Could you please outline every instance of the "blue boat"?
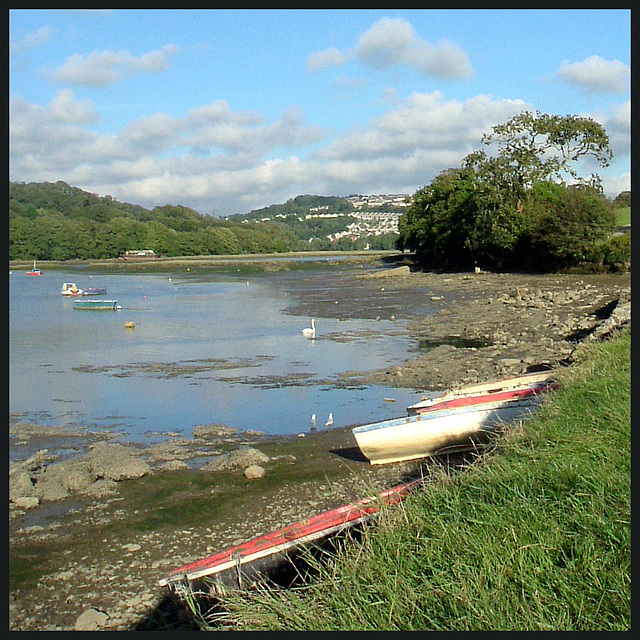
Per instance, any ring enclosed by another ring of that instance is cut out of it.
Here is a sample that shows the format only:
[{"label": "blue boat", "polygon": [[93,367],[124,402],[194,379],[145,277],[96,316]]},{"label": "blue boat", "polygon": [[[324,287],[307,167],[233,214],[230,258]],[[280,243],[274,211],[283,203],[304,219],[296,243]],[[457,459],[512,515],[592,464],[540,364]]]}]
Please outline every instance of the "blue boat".
[{"label": "blue boat", "polygon": [[82,289],[81,295],[85,296],[102,295],[106,294],[108,289],[104,288],[88,288],[83,290]]},{"label": "blue boat", "polygon": [[117,310],[122,307],[118,304],[116,300],[96,299],[80,299],[74,301],[74,309],[89,310]]}]

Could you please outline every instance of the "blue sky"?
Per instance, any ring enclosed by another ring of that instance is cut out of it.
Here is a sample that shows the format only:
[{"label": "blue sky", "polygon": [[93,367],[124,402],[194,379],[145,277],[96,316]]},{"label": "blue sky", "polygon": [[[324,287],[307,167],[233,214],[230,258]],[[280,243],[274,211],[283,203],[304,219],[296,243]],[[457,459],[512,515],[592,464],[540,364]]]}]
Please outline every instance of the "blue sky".
[{"label": "blue sky", "polygon": [[205,214],[227,215],[285,201],[300,194],[336,195],[415,192],[445,169],[459,166],[463,156],[482,147],[481,136],[523,110],[589,117],[605,126],[615,158],[607,169],[585,163],[579,167],[585,177],[597,171],[609,197],[630,188],[630,84],[631,10],[502,10],[434,9],[416,10],[10,10],[9,17],[10,181],[36,182],[61,180],[85,190],[151,208],[165,204],[182,204]]}]

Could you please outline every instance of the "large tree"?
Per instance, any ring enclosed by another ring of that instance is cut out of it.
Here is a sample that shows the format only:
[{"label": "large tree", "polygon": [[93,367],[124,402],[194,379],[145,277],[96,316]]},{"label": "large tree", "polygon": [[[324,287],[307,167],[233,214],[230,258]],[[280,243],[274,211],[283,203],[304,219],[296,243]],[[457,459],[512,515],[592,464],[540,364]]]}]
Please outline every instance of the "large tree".
[{"label": "large tree", "polygon": [[443,267],[476,263],[492,266],[513,263],[523,236],[532,237],[537,224],[539,208],[526,206],[531,189],[537,184],[553,180],[563,185],[567,178],[601,192],[599,178],[593,175],[587,180],[579,178],[575,165],[583,157],[590,156],[602,166],[607,166],[612,156],[608,135],[601,125],[588,118],[525,112],[512,118],[506,123],[493,127],[492,133],[484,136],[482,142],[491,149],[476,151],[465,157],[459,170],[448,170],[437,176],[431,185],[417,192],[411,206],[401,221],[398,247],[413,249],[418,256],[430,262],[439,261]]}]

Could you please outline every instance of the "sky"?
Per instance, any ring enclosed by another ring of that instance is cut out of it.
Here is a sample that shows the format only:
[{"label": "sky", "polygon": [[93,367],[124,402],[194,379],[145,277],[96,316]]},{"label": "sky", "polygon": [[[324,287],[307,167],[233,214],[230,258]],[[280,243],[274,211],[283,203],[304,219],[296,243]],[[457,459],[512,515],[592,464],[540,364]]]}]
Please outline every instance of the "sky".
[{"label": "sky", "polygon": [[223,216],[281,203],[298,195],[413,194],[447,168],[459,167],[466,154],[485,148],[481,137],[522,111],[592,118],[606,129],[614,157],[608,168],[585,161],[576,167],[585,178],[597,172],[609,198],[630,189],[631,109],[630,103],[631,9],[497,10],[484,9],[362,10],[153,9],[69,10],[9,10],[9,180],[24,182],[64,182],[90,192],[150,208],[167,204],[188,206],[203,214]]}]

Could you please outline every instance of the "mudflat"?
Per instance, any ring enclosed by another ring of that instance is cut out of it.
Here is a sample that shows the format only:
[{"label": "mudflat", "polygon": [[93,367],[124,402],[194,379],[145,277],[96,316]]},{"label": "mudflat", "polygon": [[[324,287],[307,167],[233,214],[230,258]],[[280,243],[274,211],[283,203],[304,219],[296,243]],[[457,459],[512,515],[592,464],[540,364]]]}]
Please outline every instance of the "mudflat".
[{"label": "mudflat", "polygon": [[[10,566],[9,629],[14,630],[69,630],[92,627],[107,630],[195,628],[187,612],[156,583],[168,570],[418,475],[437,476],[449,465],[468,464],[468,459],[433,459],[373,468],[359,453],[350,429],[323,429],[289,437],[267,437],[256,432],[229,432],[220,424],[201,429],[190,438],[179,436],[149,447],[121,447],[93,434],[69,434],[74,447],[87,450],[65,473],[59,466],[66,463],[45,451],[54,435],[38,425],[18,426],[19,436],[38,452],[26,467],[10,466],[10,486],[15,480],[10,503]],[[537,275],[481,273],[427,273],[367,267],[342,272],[337,266],[328,287],[304,287],[296,277],[282,282],[297,302],[288,312],[313,317],[361,317],[408,320],[409,332],[419,346],[416,357],[401,365],[373,372],[349,371],[348,380],[433,391],[568,364],[580,342],[600,338],[630,315],[630,274],[589,274]],[[245,465],[257,463],[265,472],[251,480],[244,475]],[[25,495],[18,495],[17,478],[22,478]]]}]

